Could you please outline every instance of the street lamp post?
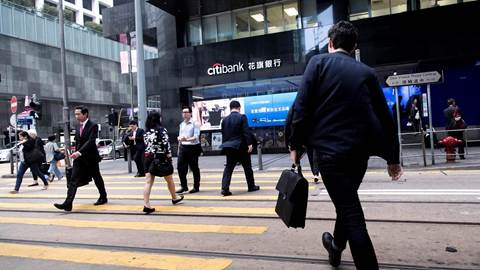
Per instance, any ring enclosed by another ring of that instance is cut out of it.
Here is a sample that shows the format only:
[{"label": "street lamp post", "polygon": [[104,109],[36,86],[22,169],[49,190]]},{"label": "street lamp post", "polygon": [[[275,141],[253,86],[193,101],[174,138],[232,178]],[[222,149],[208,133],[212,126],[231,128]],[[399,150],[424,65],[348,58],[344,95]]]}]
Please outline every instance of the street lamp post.
[{"label": "street lamp post", "polygon": [[137,59],[137,84],[138,116],[138,123],[141,127],[145,125],[147,115],[146,106],[146,92],[145,81],[144,64],[143,33],[142,2],[145,3],[144,1],[138,0],[134,0],[135,14],[135,25],[137,48],[136,47]]},{"label": "street lamp post", "polygon": [[67,169],[71,165],[70,160],[68,153],[70,149],[70,138],[69,125],[70,127],[69,118],[68,95],[66,80],[66,54],[65,50],[64,27],[64,19],[63,4],[63,0],[59,0],[58,10],[59,16],[59,30],[60,42],[61,72],[61,76],[63,95],[63,115],[62,119],[64,124],[64,131],[65,153],[65,161]]}]

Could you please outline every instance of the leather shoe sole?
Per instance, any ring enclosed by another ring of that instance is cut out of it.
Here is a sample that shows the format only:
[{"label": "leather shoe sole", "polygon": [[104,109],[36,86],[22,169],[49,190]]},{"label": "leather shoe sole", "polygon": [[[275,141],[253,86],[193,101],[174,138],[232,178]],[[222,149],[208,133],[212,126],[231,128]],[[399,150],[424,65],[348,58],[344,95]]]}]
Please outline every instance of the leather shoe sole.
[{"label": "leather shoe sole", "polygon": [[70,212],[72,209],[72,205],[58,204],[54,204],[54,206],[58,209]]},{"label": "leather shoe sole", "polygon": [[107,203],[108,203],[108,199],[98,199],[100,200],[96,200],[98,201],[93,204],[96,206],[103,205]]}]

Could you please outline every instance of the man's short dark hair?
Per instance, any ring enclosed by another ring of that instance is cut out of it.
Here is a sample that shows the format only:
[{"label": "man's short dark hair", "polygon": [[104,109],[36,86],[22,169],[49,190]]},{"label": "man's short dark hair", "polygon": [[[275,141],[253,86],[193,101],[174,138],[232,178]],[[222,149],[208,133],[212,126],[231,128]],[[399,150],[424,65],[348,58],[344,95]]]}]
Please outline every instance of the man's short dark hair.
[{"label": "man's short dark hair", "polygon": [[188,106],[184,106],[182,109],[182,111],[186,109],[188,109],[189,113],[192,113],[192,108]]},{"label": "man's short dark hair", "polygon": [[75,110],[80,110],[83,115],[84,115],[89,113],[88,108],[82,105],[81,106],[77,106],[76,105]]},{"label": "man's short dark hair", "polygon": [[129,125],[137,125],[138,127],[138,122],[134,120],[131,120],[129,123]]},{"label": "man's short dark hair", "polygon": [[234,100],[230,102],[230,109],[237,109],[241,108],[241,106],[239,102],[235,100]]},{"label": "man's short dark hair", "polygon": [[449,98],[447,102],[448,104],[449,105],[454,105],[455,103],[455,99],[451,98],[450,99]]},{"label": "man's short dark hair", "polygon": [[345,21],[340,21],[330,28],[329,33],[328,31],[328,36],[332,42],[334,49],[340,48],[350,52],[354,50],[356,46],[358,38],[358,31],[354,25],[349,22]]}]

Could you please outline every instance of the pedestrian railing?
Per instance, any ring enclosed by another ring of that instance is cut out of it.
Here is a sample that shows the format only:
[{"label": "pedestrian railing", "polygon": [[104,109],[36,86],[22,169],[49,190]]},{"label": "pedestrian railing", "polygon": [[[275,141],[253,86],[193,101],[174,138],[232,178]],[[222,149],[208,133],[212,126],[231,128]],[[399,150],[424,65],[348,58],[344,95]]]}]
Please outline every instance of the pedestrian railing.
[{"label": "pedestrian railing", "polygon": [[[59,24],[57,18],[42,13],[32,8],[20,6],[5,0],[0,0],[0,34],[56,47],[60,47],[59,34]],[[101,33],[90,30],[83,26],[70,22],[65,22],[65,45],[67,50],[107,59],[118,62],[120,61],[120,51],[128,50],[128,46],[108,39],[103,37]],[[158,54],[145,50],[145,59],[157,58]]]},{"label": "pedestrian railing", "polygon": [[[453,132],[463,132],[463,138],[465,150],[465,156],[480,156],[480,152],[473,150],[472,146],[475,144],[480,143],[480,128],[466,128],[468,129],[445,130],[437,130],[433,129],[421,130],[417,132],[403,132],[398,134],[400,141],[400,152],[402,165],[405,159],[422,158],[424,166],[427,166],[427,160],[431,159],[431,164],[435,164],[436,157],[445,157],[444,147],[438,144],[439,141],[448,136],[448,133]],[[410,147],[416,148],[420,147],[422,153],[406,154],[403,150]],[[404,143],[404,138],[408,136],[412,137],[409,143]],[[434,139],[429,139],[431,135]],[[435,151],[435,149],[440,149],[440,151]],[[443,134],[442,138],[439,137]],[[418,140],[414,139],[418,137]]]}]

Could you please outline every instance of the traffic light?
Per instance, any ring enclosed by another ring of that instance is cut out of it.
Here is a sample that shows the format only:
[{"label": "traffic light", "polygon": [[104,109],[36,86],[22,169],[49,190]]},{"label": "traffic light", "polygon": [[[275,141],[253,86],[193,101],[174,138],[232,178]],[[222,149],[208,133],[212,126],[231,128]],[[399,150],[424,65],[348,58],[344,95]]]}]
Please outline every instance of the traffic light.
[{"label": "traffic light", "polygon": [[114,126],[118,125],[118,114],[117,112],[113,112],[108,115],[108,123],[110,126]]}]

